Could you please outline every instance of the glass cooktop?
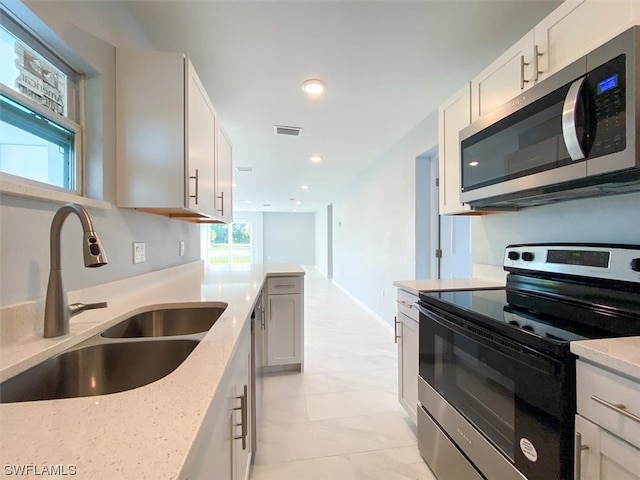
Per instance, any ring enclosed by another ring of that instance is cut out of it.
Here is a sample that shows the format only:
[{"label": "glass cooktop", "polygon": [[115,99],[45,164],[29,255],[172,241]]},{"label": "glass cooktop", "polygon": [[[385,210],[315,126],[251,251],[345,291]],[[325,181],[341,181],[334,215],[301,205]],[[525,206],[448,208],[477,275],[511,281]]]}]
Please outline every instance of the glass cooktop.
[{"label": "glass cooktop", "polygon": [[[564,318],[538,312],[508,304],[506,290],[476,290],[470,291],[422,292],[420,298],[423,305],[432,305],[458,316],[483,324],[508,335],[517,337],[521,340],[528,339],[530,343],[550,342],[554,344],[567,344],[571,341],[621,336],[622,334],[607,329],[607,324],[603,324],[603,328],[599,328],[593,325],[585,325],[571,318]],[[640,333],[640,320],[632,330]],[[582,316],[576,315],[577,319]]]}]

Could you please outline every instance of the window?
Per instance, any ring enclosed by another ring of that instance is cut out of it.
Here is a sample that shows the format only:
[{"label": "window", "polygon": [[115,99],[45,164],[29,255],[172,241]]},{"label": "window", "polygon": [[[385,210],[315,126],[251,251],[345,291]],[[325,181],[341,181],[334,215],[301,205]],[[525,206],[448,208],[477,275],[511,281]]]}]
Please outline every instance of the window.
[{"label": "window", "polygon": [[0,11],[0,100],[0,171],[16,176],[81,193],[81,155],[79,150],[81,130],[78,120],[79,89],[80,75],[68,66],[33,36],[4,13]]},{"label": "window", "polygon": [[209,232],[209,245],[208,258],[209,264],[213,266],[242,265],[248,265],[252,263],[252,240],[251,227],[250,223],[234,223],[230,224],[216,224],[210,225]]}]

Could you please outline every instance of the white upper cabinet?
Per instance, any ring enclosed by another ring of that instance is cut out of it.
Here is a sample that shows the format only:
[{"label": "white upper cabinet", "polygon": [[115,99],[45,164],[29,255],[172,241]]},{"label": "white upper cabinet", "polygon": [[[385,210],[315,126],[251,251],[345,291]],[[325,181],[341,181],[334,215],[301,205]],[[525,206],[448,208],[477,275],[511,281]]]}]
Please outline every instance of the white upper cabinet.
[{"label": "white upper cabinet", "polygon": [[542,80],[556,72],[639,22],[640,1],[609,1],[583,0],[581,1],[567,1],[563,3],[540,23],[535,29],[536,42],[541,46],[540,51],[541,55],[539,63],[541,72],[538,79]]},{"label": "white upper cabinet", "polygon": [[533,77],[534,32],[531,31],[493,62],[471,81],[472,95],[472,122],[492,111],[531,86],[534,82]]},{"label": "white upper cabinet", "polygon": [[[182,54],[146,50],[117,48],[116,54],[117,181],[117,203],[119,207],[131,208],[191,221],[231,221],[231,155],[230,142],[218,123],[217,114],[191,62]],[[218,154],[223,157],[222,165],[217,166]],[[217,141],[221,141],[225,144],[219,148]],[[220,197],[224,198],[224,213],[222,203]]]},{"label": "white upper cabinet", "polygon": [[640,6],[640,1],[567,0],[472,80],[472,122],[489,113],[551,75],[638,22]]},{"label": "white upper cabinet", "polygon": [[189,176],[187,188],[190,193],[188,197],[188,207],[191,211],[209,216],[216,215],[215,180],[215,162],[217,122],[215,111],[190,61],[187,60],[187,90],[186,94],[187,102],[186,119],[185,171],[189,172]]},{"label": "white upper cabinet", "polygon": [[466,85],[441,104],[438,111],[439,139],[439,214],[452,214],[470,212],[470,206],[460,203],[461,183],[461,176],[459,131],[470,124],[471,116],[470,91],[470,84]]},{"label": "white upper cabinet", "polygon": [[232,145],[222,125],[218,122],[217,139],[216,179],[216,188],[215,186],[217,205],[217,217],[228,223],[232,222]]}]

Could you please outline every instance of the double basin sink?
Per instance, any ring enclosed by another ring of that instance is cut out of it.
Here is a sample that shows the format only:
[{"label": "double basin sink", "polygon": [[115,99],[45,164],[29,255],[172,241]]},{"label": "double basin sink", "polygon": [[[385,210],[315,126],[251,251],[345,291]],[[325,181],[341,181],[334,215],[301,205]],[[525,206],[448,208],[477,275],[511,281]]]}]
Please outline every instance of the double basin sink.
[{"label": "double basin sink", "polygon": [[9,403],[102,395],[130,390],[159,380],[173,371],[185,360],[224,311],[227,305],[219,302],[218,306],[162,309],[141,313],[126,319],[81,343],[5,381],[0,384],[0,403]]}]

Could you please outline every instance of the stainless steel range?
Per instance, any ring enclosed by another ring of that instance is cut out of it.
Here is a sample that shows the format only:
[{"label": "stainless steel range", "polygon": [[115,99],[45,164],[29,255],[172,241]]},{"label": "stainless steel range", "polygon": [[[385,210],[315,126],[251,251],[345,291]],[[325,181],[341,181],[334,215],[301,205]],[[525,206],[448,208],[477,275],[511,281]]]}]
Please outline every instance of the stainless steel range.
[{"label": "stainless steel range", "polygon": [[503,266],[508,272],[506,289],[427,293],[420,293],[419,384],[418,434],[420,452],[440,480],[568,480],[574,477],[574,416],[576,412],[575,357],[569,350],[570,342],[576,340],[640,335],[640,245],[554,244],[524,244],[507,246]]}]

